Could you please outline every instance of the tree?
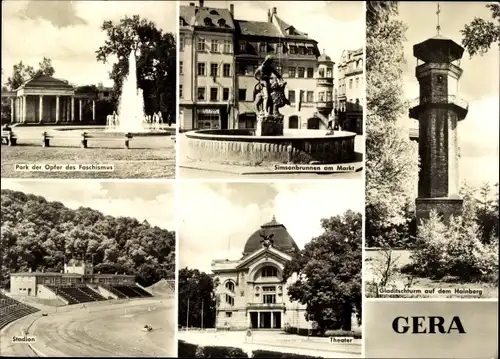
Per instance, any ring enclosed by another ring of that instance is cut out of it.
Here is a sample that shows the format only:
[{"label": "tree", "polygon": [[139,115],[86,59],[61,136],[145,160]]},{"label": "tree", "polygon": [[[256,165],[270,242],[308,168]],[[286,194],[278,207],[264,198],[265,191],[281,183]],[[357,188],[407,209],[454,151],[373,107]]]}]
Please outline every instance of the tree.
[{"label": "tree", "polygon": [[55,75],[55,70],[52,64],[51,59],[44,57],[39,63],[39,67],[36,71],[32,66],[25,64],[21,61],[13,66],[12,74],[7,80],[6,85],[9,91],[13,91],[19,87],[25,82],[32,78],[44,75],[51,76]]},{"label": "tree", "polygon": [[367,6],[366,54],[367,92],[366,152],[366,237],[368,246],[379,246],[394,245],[402,240],[411,217],[411,202],[414,198],[414,193],[418,172],[418,156],[416,144],[410,141],[407,129],[399,121],[407,116],[407,103],[404,99],[402,66],[405,62],[403,49],[406,27],[402,22],[392,19],[398,13],[397,2],[368,1]]},{"label": "tree", "polygon": [[[361,279],[362,257],[362,237],[361,230],[362,214],[348,210],[345,214],[321,220],[321,224],[325,232],[308,243],[305,248],[296,254],[292,261],[285,266],[284,279],[292,282],[288,288],[288,294],[291,299],[306,305],[307,319],[316,322],[319,330],[336,329],[351,330],[352,315],[356,312],[359,322],[361,322]],[[295,275],[297,280],[293,282]]]},{"label": "tree", "polygon": [[[178,299],[178,326],[201,327],[210,328],[215,326],[216,304],[215,290],[216,286],[211,276],[196,269],[188,269],[187,267],[179,270],[178,283],[179,292]],[[202,322],[202,314],[203,316],[203,323]]]},{"label": "tree", "polygon": [[131,17],[124,17],[117,25],[109,21],[104,21],[101,28],[109,36],[104,45],[96,51],[98,61],[105,63],[111,56],[116,56],[118,60],[113,66],[110,77],[114,82],[113,99],[118,102],[123,82],[128,73],[128,61],[131,51],[135,51],[137,58],[137,79],[139,88],[143,89],[146,110],[147,114],[159,110],[166,113],[174,113],[176,102],[176,47],[175,38],[172,33],[164,33],[156,27],[154,23],[135,15]]},{"label": "tree", "polygon": [[481,56],[488,52],[492,44],[500,44],[500,5],[496,3],[494,4],[486,4],[486,7],[490,9],[492,14],[492,21],[485,20],[476,16],[471,23],[465,25],[461,31],[462,37],[462,44],[471,57],[477,55]]},{"label": "tree", "polygon": [[138,282],[146,287],[162,279],[175,278],[175,233],[149,224],[145,222],[140,223],[134,218],[105,216],[97,210],[81,207],[75,210],[70,209],[58,202],[48,202],[43,197],[7,190],[1,190],[1,224],[0,245],[2,249],[0,256],[0,283],[8,278],[11,272],[34,270],[59,271],[63,269],[63,263],[72,259],[83,259],[94,263],[96,272],[108,273],[123,272],[135,275]]}]

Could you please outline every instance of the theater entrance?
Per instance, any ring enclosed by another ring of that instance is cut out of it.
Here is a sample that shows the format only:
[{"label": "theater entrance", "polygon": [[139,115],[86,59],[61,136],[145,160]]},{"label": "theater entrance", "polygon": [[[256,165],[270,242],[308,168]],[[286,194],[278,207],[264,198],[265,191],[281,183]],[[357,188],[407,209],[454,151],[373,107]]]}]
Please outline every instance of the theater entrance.
[{"label": "theater entrance", "polygon": [[263,312],[250,312],[250,324],[252,329],[281,329],[281,312],[275,312],[265,311]]}]

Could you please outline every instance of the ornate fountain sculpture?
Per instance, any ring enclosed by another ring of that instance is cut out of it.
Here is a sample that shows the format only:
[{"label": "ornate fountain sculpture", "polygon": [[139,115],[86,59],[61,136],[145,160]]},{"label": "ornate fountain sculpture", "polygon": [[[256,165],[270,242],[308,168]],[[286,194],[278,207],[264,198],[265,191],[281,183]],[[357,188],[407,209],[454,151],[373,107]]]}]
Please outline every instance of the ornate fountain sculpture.
[{"label": "ornate fountain sculpture", "polygon": [[280,108],[290,104],[284,93],[286,82],[283,81],[282,77],[273,65],[273,58],[270,56],[266,56],[265,61],[255,70],[254,77],[258,82],[254,88],[254,103],[258,112],[257,119],[257,125],[256,136],[283,136],[283,121],[284,117],[279,111]]}]

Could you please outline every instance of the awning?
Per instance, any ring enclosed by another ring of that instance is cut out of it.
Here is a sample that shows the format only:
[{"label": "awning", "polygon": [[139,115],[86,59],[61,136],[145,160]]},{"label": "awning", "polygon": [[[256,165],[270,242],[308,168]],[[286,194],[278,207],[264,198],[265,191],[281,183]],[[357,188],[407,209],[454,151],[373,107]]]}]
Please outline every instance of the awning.
[{"label": "awning", "polygon": [[198,109],[197,112],[198,114],[215,115],[219,115],[220,113],[220,109],[218,108],[201,108],[203,109]]}]

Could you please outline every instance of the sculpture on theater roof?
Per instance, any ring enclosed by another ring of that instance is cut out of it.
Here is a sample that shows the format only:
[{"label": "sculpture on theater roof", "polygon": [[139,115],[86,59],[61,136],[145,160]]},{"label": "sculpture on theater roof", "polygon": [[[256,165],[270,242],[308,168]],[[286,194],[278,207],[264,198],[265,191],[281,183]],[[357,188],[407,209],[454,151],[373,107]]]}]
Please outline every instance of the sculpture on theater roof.
[{"label": "sculpture on theater roof", "polygon": [[272,246],[273,244],[273,239],[274,234],[266,234],[265,232],[261,232],[263,233],[260,233],[260,237],[262,238],[260,242],[263,247],[268,248]]},{"label": "sculpture on theater roof", "polygon": [[264,112],[265,115],[269,115],[280,116],[279,108],[283,107],[290,104],[289,100],[286,98],[284,90],[286,85],[281,75],[274,66],[272,56],[268,55],[260,66],[256,70],[254,74],[255,79],[258,81],[254,88],[254,103],[258,112]]}]

